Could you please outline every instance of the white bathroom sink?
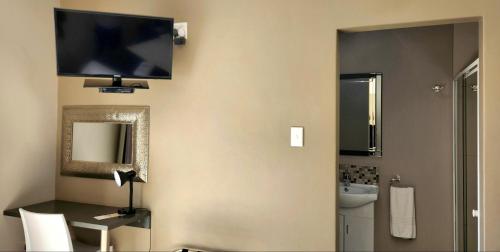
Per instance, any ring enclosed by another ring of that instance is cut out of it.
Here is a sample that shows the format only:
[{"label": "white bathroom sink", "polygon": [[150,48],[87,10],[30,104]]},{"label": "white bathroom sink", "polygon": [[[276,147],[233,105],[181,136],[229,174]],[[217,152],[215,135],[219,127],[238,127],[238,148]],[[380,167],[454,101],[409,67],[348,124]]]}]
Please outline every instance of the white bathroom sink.
[{"label": "white bathroom sink", "polygon": [[345,208],[350,208],[359,207],[375,201],[377,200],[378,196],[378,185],[371,185],[359,184],[351,183],[350,186],[344,186],[344,184],[340,184],[339,187],[340,201],[339,199],[340,207]]}]

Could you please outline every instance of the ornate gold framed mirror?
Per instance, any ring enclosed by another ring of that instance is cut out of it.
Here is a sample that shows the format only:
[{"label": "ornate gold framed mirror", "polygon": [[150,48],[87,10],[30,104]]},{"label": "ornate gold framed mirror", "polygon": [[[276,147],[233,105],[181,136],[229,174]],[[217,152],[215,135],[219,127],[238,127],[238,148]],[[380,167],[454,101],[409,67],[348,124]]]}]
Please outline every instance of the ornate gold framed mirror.
[{"label": "ornate gold framed mirror", "polygon": [[149,106],[108,106],[93,105],[89,106],[63,106],[62,129],[61,175],[107,179],[113,179],[113,172],[117,170],[126,171],[135,170],[137,174],[134,181],[147,183],[149,154]]}]

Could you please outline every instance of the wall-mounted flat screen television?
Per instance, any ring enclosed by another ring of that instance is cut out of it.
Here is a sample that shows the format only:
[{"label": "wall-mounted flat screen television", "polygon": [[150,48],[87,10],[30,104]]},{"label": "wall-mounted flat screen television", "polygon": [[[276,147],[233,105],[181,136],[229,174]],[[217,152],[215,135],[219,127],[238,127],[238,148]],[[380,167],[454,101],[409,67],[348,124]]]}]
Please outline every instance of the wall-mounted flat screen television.
[{"label": "wall-mounted flat screen television", "polygon": [[59,9],[54,9],[57,61],[57,71],[60,76],[78,76],[111,77],[147,79],[171,79],[172,75],[173,19],[169,18],[141,16],[107,13]]}]

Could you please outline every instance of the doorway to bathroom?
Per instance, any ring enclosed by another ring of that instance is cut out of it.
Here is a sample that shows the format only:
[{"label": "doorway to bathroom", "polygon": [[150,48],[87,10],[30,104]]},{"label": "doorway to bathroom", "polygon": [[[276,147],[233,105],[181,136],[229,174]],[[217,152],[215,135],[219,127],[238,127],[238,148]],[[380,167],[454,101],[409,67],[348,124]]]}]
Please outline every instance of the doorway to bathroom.
[{"label": "doorway to bathroom", "polygon": [[460,22],[432,25],[363,31],[358,29],[339,31],[338,61],[339,65],[339,138],[337,204],[337,251],[479,251],[482,245],[480,228],[481,194],[480,130],[479,39],[479,22]]}]

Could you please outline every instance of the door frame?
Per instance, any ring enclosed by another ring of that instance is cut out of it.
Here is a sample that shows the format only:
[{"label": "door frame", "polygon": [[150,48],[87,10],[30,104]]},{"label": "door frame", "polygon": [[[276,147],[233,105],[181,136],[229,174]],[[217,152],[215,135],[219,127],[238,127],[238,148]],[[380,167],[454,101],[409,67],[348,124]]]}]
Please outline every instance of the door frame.
[{"label": "door frame", "polygon": [[[340,156],[339,151],[339,128],[340,122],[339,113],[340,101],[339,103],[340,85],[340,45],[339,34],[342,32],[364,32],[391,29],[409,28],[422,27],[436,25],[452,25],[467,22],[477,22],[479,31],[479,53],[477,61],[478,81],[479,88],[478,95],[478,137],[477,141],[478,147],[478,208],[479,212],[478,223],[478,251],[484,251],[485,241],[484,204],[484,157],[483,144],[484,146],[483,131],[484,123],[483,86],[481,77],[483,74],[483,67],[482,69],[483,59],[482,55],[483,53],[483,20],[481,16],[476,17],[468,17],[443,20],[423,20],[410,23],[390,24],[381,24],[373,26],[348,27],[336,29],[336,64],[335,74],[336,110],[335,108],[336,116],[336,133],[335,131],[336,141],[335,177],[336,185],[339,183],[338,173]],[[337,250],[339,245],[338,236],[339,230],[338,226],[339,198],[339,193],[338,186],[335,186],[335,228],[335,247]],[[454,223],[453,227],[454,241],[453,245],[456,252],[456,231],[455,227],[456,223],[455,214],[455,178],[453,178],[453,217]],[[455,176],[455,164],[453,164],[453,176]],[[453,79],[453,92],[455,89],[455,79]],[[451,147],[454,156],[454,147],[455,141]],[[453,162],[456,160],[453,155]],[[452,126],[454,131],[454,124]]]}]

